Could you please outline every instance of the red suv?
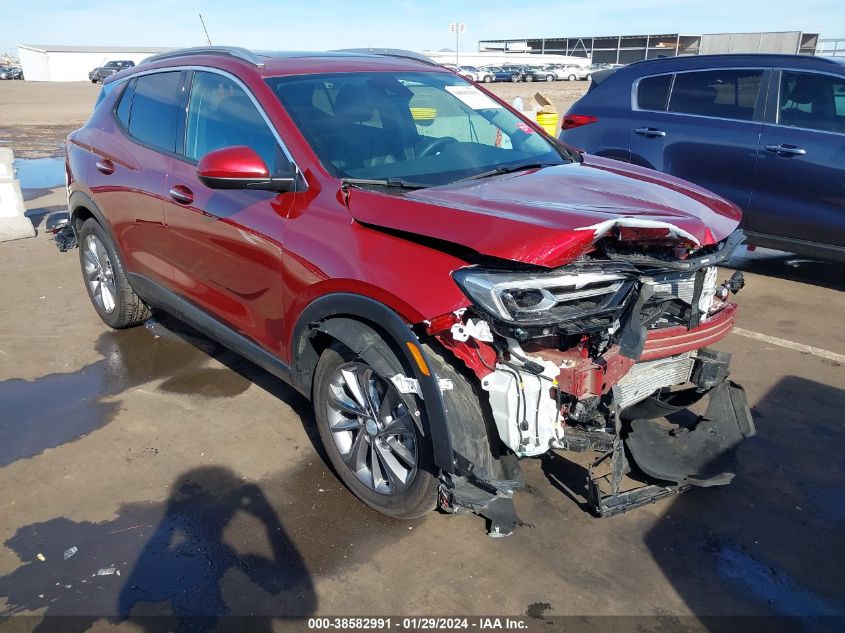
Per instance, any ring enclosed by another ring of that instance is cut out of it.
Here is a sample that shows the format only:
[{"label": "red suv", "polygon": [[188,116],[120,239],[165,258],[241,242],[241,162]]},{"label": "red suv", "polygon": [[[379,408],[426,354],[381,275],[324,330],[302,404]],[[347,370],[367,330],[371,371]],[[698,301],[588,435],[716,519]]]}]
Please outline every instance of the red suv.
[{"label": "red suv", "polygon": [[[568,451],[593,451],[585,493],[599,515],[613,514],[689,487],[728,483],[735,446],[755,432],[743,391],[728,378],[728,354],[707,349],[733,327],[737,307],[726,299],[743,284],[739,275],[719,285],[716,267],[742,241],[737,207],[696,186],[653,171],[580,153],[555,140],[488,91],[423,59],[402,52],[262,53],[215,47],[167,52],[107,79],[91,119],[66,140],[70,221],[57,237],[60,247],[79,246],[83,278],[94,307],[104,322],[115,329],[136,326],[148,318],[150,305],[172,313],[288,382],[313,402],[321,439],[340,479],[366,504],[392,517],[411,518],[435,508],[486,515],[493,535],[510,533],[518,521],[511,498],[521,485],[518,459]],[[708,408],[699,416],[687,410],[703,398]]]}]

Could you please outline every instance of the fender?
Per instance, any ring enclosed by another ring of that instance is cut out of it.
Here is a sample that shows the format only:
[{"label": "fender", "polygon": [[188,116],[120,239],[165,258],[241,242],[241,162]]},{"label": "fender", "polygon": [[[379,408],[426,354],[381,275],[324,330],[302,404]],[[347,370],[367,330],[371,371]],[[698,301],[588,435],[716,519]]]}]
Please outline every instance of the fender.
[{"label": "fender", "polygon": [[71,226],[76,230],[75,221],[79,214],[79,209],[83,207],[93,215],[108,234],[115,248],[119,251],[119,243],[116,239],[111,226],[105,215],[91,197],[82,191],[76,190],[71,193],[68,200],[68,208]]},{"label": "fender", "polygon": [[[454,459],[446,409],[440,389],[438,379],[420,341],[409,325],[396,313],[385,305],[365,296],[348,293],[335,293],[318,298],[306,307],[295,325],[292,338],[291,381],[295,388],[307,397],[311,397],[313,373],[319,359],[317,352],[311,344],[311,337],[314,332],[321,331],[338,340],[356,353],[365,354],[370,342],[366,333],[351,323],[356,318],[370,322],[385,330],[401,351],[407,365],[413,368],[414,377],[419,383],[424,401],[433,450],[435,465],[446,473],[454,473]],[[429,369],[428,374],[422,370],[410,350],[409,345],[417,350],[425,366]]]}]

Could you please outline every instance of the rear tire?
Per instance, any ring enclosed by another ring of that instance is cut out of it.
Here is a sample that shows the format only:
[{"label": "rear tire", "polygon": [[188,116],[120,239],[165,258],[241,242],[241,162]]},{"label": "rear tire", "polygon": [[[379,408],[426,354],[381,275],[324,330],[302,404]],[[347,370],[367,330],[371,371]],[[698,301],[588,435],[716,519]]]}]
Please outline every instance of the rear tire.
[{"label": "rear tire", "polygon": [[569,74],[568,81],[569,81],[573,82],[577,80],[577,76],[573,74],[571,74],[570,76]]},{"label": "rear tire", "polygon": [[519,82],[520,80],[520,79],[519,75],[514,74],[512,75],[511,76],[511,82]]},{"label": "rear tire", "polygon": [[551,82],[555,80],[555,79],[554,75],[550,74],[548,74],[545,79],[547,82]]},{"label": "rear tire", "polygon": [[121,261],[109,236],[100,224],[94,218],[90,218],[82,225],[78,236],[80,264],[87,292],[94,308],[100,318],[109,326],[116,329],[130,328],[141,324],[151,316],[150,309],[133,290],[129,283]]},{"label": "rear tire", "polygon": [[[439,479],[434,468],[430,437],[421,434],[417,425],[423,414],[423,401],[415,396],[398,392],[388,376],[381,376],[366,362],[345,346],[337,342],[328,347],[321,356],[314,375],[313,402],[317,426],[326,452],[338,476],[351,492],[372,509],[391,517],[401,519],[415,519],[434,509],[437,504]],[[367,352],[379,356],[382,365],[390,367],[394,374],[410,375],[389,345],[381,338]]]}]

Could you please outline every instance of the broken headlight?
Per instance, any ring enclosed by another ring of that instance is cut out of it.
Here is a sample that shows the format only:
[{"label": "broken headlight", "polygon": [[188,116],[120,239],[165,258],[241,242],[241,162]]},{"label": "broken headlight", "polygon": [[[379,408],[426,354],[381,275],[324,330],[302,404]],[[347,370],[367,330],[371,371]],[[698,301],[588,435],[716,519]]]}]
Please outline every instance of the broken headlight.
[{"label": "broken headlight", "polygon": [[549,271],[509,271],[474,268],[461,269],[452,274],[455,280],[474,305],[494,319],[516,325],[535,325],[554,324],[569,320],[613,312],[622,306],[636,279],[635,273],[629,266],[606,263],[597,265],[575,264]]}]

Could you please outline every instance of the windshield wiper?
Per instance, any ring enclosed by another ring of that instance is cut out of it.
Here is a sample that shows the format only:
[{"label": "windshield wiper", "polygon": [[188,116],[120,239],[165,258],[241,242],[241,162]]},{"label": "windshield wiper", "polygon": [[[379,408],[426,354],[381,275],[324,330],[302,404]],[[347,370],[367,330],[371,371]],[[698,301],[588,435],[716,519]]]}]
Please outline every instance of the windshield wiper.
[{"label": "windshield wiper", "polygon": [[345,191],[350,187],[369,186],[375,186],[397,188],[405,189],[409,190],[426,188],[430,185],[410,182],[400,178],[373,179],[353,178],[343,178],[341,181],[341,189]]},{"label": "windshield wiper", "polygon": [[503,165],[488,171],[483,172],[467,177],[452,181],[452,183],[461,182],[485,178],[530,169],[561,165],[566,163],[552,163],[533,162],[509,166]]}]

